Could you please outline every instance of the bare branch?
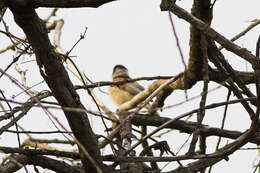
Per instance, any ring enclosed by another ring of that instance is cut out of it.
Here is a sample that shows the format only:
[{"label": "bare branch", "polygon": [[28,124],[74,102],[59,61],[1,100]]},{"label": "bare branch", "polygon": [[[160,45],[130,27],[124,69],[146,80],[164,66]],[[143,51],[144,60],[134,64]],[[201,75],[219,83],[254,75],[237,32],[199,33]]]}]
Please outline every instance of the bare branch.
[{"label": "bare branch", "polygon": [[[259,24],[260,24],[260,19],[256,19],[251,21],[249,21],[253,23],[251,24],[245,29],[241,32],[236,35],[229,40],[233,42],[235,41],[242,37],[243,36],[248,32]],[[218,48],[219,50],[223,49],[223,46],[221,46]]]},{"label": "bare branch", "polygon": [[[210,37],[216,41],[229,51],[230,51],[249,62],[254,66],[260,63],[260,60],[256,59],[257,58],[246,49],[240,47],[229,40],[217,32],[207,24],[192,15],[186,11],[175,4],[168,0],[164,0],[162,1],[167,1],[167,3],[162,3],[161,5],[161,9],[162,11],[169,10],[176,15],[181,18],[185,20],[190,23],[198,29],[200,30],[206,35]],[[170,4],[166,7],[162,5],[164,4],[167,4],[168,3]]]},{"label": "bare branch", "polygon": [[[23,30],[35,53],[40,72],[42,76],[45,80],[52,91],[55,98],[57,99],[61,106],[68,106],[78,108],[84,108],[80,101],[79,97],[74,88],[64,67],[61,62],[60,56],[55,52],[51,44],[47,34],[47,31],[43,22],[38,16],[35,11],[32,7],[31,4],[22,2],[16,3],[12,1],[8,1],[8,6],[12,12],[14,16],[16,22]],[[84,168],[86,172],[92,171],[95,172],[100,172],[102,165],[100,157],[101,157],[100,152],[97,147],[97,141],[89,122],[86,113],[78,112],[70,112],[64,111],[73,133],[77,140],[78,147],[81,148],[81,159]]]},{"label": "bare branch", "polygon": [[11,158],[13,159],[0,167],[1,172],[6,173],[10,173],[18,171],[21,167],[14,162],[12,160],[14,160],[18,163],[22,164],[23,165],[30,165],[41,166],[42,168],[46,168],[53,171],[63,173],[71,172],[72,173],[77,173],[80,171],[79,167],[74,167],[62,161],[55,160],[47,157],[41,156],[29,155],[31,156],[21,155],[13,155]]}]

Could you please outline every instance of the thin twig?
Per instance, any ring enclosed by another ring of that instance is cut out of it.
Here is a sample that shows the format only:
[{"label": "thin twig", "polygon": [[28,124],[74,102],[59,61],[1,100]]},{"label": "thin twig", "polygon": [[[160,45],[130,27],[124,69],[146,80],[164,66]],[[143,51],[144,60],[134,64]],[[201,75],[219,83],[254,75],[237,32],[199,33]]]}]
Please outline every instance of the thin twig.
[{"label": "thin twig", "polygon": [[82,39],[84,39],[88,28],[86,27],[85,26],[85,30],[83,34],[81,34],[79,39],[78,40],[66,54],[67,55],[69,55],[71,52]]},{"label": "thin twig", "polygon": [[[12,108],[8,101],[7,100],[3,92],[2,91],[1,89],[0,92],[2,96],[5,100],[5,101],[7,104],[10,110],[12,110]],[[21,147],[21,143],[20,136],[17,132],[17,138],[19,147]],[[16,121],[15,124],[16,131],[18,131],[18,126]],[[13,114],[12,116],[14,118],[15,118]]]},{"label": "thin twig", "polygon": [[[221,125],[220,129],[223,129],[224,127],[225,122],[227,113],[228,106],[229,104],[226,104],[224,110],[224,112]],[[215,151],[217,151],[219,148],[221,140],[221,137],[219,137],[217,142]],[[228,90],[228,93],[226,101],[228,103],[231,95],[231,90]],[[212,167],[213,169],[213,165],[211,166],[210,167],[208,171],[208,173],[211,173]]]},{"label": "thin twig", "polygon": [[[179,38],[175,29],[174,23],[170,12],[169,10],[168,13],[169,18],[172,28],[173,33],[176,40],[177,47],[179,51],[180,57],[181,55],[181,60],[184,67],[184,86],[186,86],[186,84],[187,80],[186,82],[187,76],[186,72],[187,70],[187,66],[185,62],[183,52],[180,46],[179,39]],[[186,89],[184,90],[185,94],[185,99],[187,100],[188,98],[187,91]]]},{"label": "thin twig", "polygon": [[0,22],[1,22],[3,18],[6,11],[7,7],[0,7]]},{"label": "thin twig", "polygon": [[27,51],[30,47],[31,46],[27,46],[18,56],[14,58],[12,62],[8,65],[4,71],[5,72],[1,74],[0,77],[1,78],[4,74],[12,65],[18,61],[22,54],[23,55],[26,51],[27,53]]},{"label": "thin twig", "polygon": [[9,130],[5,130],[5,132],[13,133],[22,134],[50,134],[65,133],[71,133],[73,132],[59,131],[19,131]]},{"label": "thin twig", "polygon": [[47,18],[43,20],[46,22],[48,22],[49,21],[51,17],[56,16],[56,12],[58,11],[58,8],[54,8],[48,16],[49,17],[45,17]]},{"label": "thin twig", "polygon": [[[241,32],[236,35],[229,40],[233,42],[235,41],[242,37],[243,36],[248,32],[259,24],[260,24],[260,20],[258,19],[252,20],[253,23],[251,24],[245,29]],[[217,49],[221,50],[225,47],[221,46]]]}]

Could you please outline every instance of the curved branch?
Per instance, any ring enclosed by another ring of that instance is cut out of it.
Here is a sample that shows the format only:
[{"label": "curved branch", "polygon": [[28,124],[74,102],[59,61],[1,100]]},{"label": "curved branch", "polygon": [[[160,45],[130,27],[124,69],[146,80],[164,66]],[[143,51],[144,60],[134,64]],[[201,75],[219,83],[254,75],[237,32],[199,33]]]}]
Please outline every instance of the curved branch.
[{"label": "curved branch", "polygon": [[32,165],[39,166],[43,168],[46,168],[53,171],[61,173],[69,173],[67,172],[74,173],[79,173],[80,171],[79,167],[75,167],[68,164],[62,161],[55,160],[44,156],[35,156],[37,155],[30,156],[22,155],[24,154],[19,155],[15,154],[16,155],[12,155],[10,161],[0,167],[1,172],[4,173],[12,173],[17,171],[21,168],[20,165]]}]

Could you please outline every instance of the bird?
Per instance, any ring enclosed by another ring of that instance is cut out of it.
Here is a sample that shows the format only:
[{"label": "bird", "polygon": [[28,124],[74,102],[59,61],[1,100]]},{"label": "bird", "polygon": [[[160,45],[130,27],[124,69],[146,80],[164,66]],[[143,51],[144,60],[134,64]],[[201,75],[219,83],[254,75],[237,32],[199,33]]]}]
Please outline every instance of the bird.
[{"label": "bird", "polygon": [[[144,90],[144,86],[143,88],[139,83],[135,82],[128,82],[130,83],[126,83],[116,86],[110,86],[109,88],[109,92],[108,92],[111,99],[117,106],[119,106],[128,101],[129,101],[136,95]],[[112,82],[118,82],[124,80],[128,80],[132,78],[129,76],[128,69],[124,66],[120,64],[114,66],[112,74]]]},{"label": "bird", "polygon": [[[109,92],[108,92],[111,99],[117,106],[119,106],[129,101],[136,95],[144,90],[144,86],[143,88],[139,83],[135,82],[129,82],[127,83],[126,83],[114,86],[110,85],[109,88]],[[130,75],[129,77],[128,69],[124,66],[120,64],[114,66],[112,74],[112,82],[117,82],[131,79]],[[141,128],[141,137],[143,138],[147,133],[147,127],[142,125]],[[149,145],[147,140],[143,140],[142,144],[143,148],[147,148]],[[148,113],[150,111],[152,106],[148,104],[144,107],[148,109]],[[158,169],[158,167],[156,163],[151,163],[152,167],[156,169]],[[159,116],[159,115],[156,111],[152,111],[154,112],[151,112],[151,115]],[[147,151],[147,155],[152,156],[154,156],[153,155],[150,149]]]}]

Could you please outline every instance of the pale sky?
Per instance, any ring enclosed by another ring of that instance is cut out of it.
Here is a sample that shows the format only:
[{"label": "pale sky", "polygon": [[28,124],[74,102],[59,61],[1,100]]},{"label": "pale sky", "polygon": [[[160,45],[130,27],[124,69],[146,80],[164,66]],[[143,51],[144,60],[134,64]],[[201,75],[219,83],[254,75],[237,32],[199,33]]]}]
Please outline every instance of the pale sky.
[{"label": "pale sky", "polygon": [[[53,17],[51,21],[63,18],[65,21],[61,42],[63,48],[67,51],[72,47],[86,27],[88,27],[86,38],[80,42],[70,55],[78,56],[73,59],[80,69],[94,82],[111,80],[111,75],[114,64],[124,64],[129,70],[131,77],[167,75],[176,75],[184,69],[176,44],[169,21],[167,12],[161,12],[159,6],[161,1],[149,0],[139,0],[123,1],[114,2],[104,5],[99,8],[59,9],[57,13],[57,17]],[[260,14],[259,10],[260,4],[260,0],[239,1],[235,0],[223,1],[218,0],[214,7],[214,17],[212,23],[212,27],[218,32],[228,38],[232,37],[243,30],[249,25],[251,20],[260,18]],[[239,151],[230,156],[230,162],[221,161],[213,168],[212,173],[228,171],[253,172],[252,165],[257,157],[258,151]],[[19,124],[27,130],[36,131],[43,131],[56,130],[42,110],[35,108],[28,113],[28,115],[20,120]],[[237,130],[241,131],[246,130],[249,126],[249,117],[240,104],[229,106],[225,128],[229,130]],[[172,15],[186,63],[188,61],[189,43],[189,24],[186,22]],[[258,26],[234,43],[245,48],[255,54],[255,46],[260,32],[260,26]],[[170,117],[175,117],[194,108],[199,108],[200,97],[180,106],[165,110],[161,112],[161,116]],[[19,65],[23,70],[27,70],[27,80],[29,87],[42,80],[35,61]],[[188,136],[173,130],[159,140],[167,139],[172,150],[176,152],[184,142]],[[223,107],[206,112],[205,121],[202,123],[214,127],[220,127],[223,111]],[[238,70],[251,70],[251,66],[243,60],[232,53],[223,51],[228,61]],[[1,88],[10,100],[13,94],[17,94],[21,92],[19,88],[10,82],[5,76],[0,79]],[[207,104],[226,100],[227,89],[222,88],[208,94]],[[16,135],[8,133],[3,133],[0,138],[0,146],[18,147]],[[11,11],[7,11],[4,19],[7,23],[11,32],[23,38],[21,29],[17,27],[10,12]],[[182,101],[185,99],[183,91],[175,91],[165,102],[166,106],[173,105]],[[14,51],[9,51],[4,54],[0,54],[1,63],[0,68],[5,69],[15,55]],[[116,107],[109,99],[107,94],[101,92],[95,88],[95,92],[98,96],[111,110],[115,111]],[[83,103],[87,109],[96,110],[94,104],[84,91],[78,91],[81,97]],[[95,132],[102,134],[104,129],[99,117],[91,117],[90,120]],[[188,97],[199,95],[202,90],[201,82],[188,91]],[[0,33],[0,50],[10,44],[10,40]],[[189,11],[193,1],[177,1],[177,4]],[[209,153],[214,151],[216,138],[211,137],[207,144]],[[64,114],[60,111],[51,111],[68,127]],[[6,72],[20,81],[20,77],[13,67]],[[38,9],[37,12],[42,17],[46,17],[49,13],[51,9]],[[35,87],[35,90],[41,91],[47,89],[45,83]],[[25,93],[14,99],[18,101],[23,101],[28,99]],[[232,141],[226,139],[222,139],[221,147]],[[175,167],[176,163],[172,163],[162,171]],[[209,89],[219,86],[212,82],[209,85]],[[42,135],[41,137],[58,138],[54,135]],[[142,85],[147,86],[152,82],[142,81]],[[33,60],[33,57],[25,57],[23,61]],[[180,154],[184,154],[188,148],[187,144]],[[75,78],[71,75],[75,84],[81,84]],[[4,125],[9,121],[1,121],[0,126]],[[107,86],[100,89],[107,93]],[[0,29],[5,30],[1,22]],[[248,145],[245,147],[257,147],[254,145]],[[53,34],[50,34],[50,39],[53,40]],[[22,136],[22,141],[28,137]],[[24,172],[23,168],[18,172]]]}]

